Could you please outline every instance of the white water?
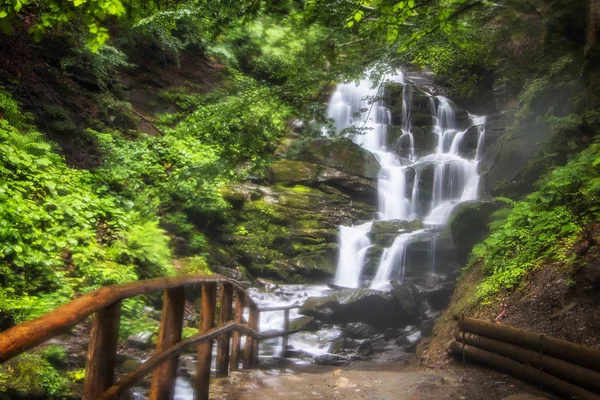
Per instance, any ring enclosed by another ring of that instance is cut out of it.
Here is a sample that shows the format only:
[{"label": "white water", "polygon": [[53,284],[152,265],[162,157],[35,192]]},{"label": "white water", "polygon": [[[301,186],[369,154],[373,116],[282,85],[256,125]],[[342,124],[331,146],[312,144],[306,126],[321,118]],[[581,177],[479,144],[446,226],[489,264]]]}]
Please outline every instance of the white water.
[{"label": "white water", "polygon": [[346,267],[347,273],[337,275],[335,281],[336,285],[344,287],[358,287],[360,277],[364,263],[366,253],[371,245],[368,235],[371,228],[372,222],[356,226],[341,226],[339,234],[340,256],[338,260],[338,270],[342,268]]},{"label": "white water", "polygon": [[[339,84],[328,106],[328,115],[334,121],[336,132],[352,132],[348,128],[358,129],[358,133],[350,135],[355,143],[374,154],[381,166],[378,178],[378,215],[380,220],[408,220],[421,219],[428,226],[441,226],[446,224],[456,205],[462,201],[477,200],[479,183],[478,165],[482,155],[485,132],[485,117],[470,116],[472,127],[463,131],[456,130],[456,114],[449,100],[441,96],[436,97],[430,96],[429,103],[433,121],[433,133],[437,135],[437,143],[433,153],[420,157],[416,156],[415,141],[411,129],[411,106],[414,93],[412,85],[401,75],[386,78],[404,84],[402,100],[402,133],[397,140],[399,149],[394,153],[385,146],[389,141],[388,135],[391,131],[391,112],[383,105],[383,87],[365,78],[359,84],[349,83]],[[360,287],[366,252],[371,245],[368,234],[371,228],[371,223],[350,227],[340,226],[340,250],[335,280],[335,284],[346,287]],[[413,239],[423,231],[403,233],[398,236],[390,248],[385,249],[371,287],[383,289],[392,278],[403,280],[405,274],[407,249]],[[462,154],[464,141],[476,127],[478,133],[476,152],[474,159],[465,158]],[[422,198],[421,177],[425,168],[433,168],[433,179],[430,198]]]}]

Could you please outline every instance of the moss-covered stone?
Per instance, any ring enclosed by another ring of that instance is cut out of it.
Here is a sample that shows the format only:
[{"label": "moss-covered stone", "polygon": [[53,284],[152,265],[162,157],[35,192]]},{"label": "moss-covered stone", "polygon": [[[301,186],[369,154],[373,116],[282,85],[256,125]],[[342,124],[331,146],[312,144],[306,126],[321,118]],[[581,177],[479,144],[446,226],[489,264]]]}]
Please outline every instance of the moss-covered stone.
[{"label": "moss-covered stone", "polygon": [[48,361],[36,353],[24,353],[17,357],[0,366],[0,386],[9,394],[9,398],[19,399],[52,398],[72,398],[71,387],[70,383],[67,378]]},{"label": "moss-covered stone", "polygon": [[374,221],[370,233],[372,235],[392,233],[398,234],[400,232],[412,232],[416,230],[423,229],[423,223],[418,220],[409,221],[403,220],[387,220],[383,221]]},{"label": "moss-covered stone", "polygon": [[372,179],[376,178],[380,168],[379,163],[372,153],[364,149],[347,138],[340,138],[334,139],[320,138],[311,141],[303,146],[288,154],[288,158],[292,160],[301,161],[336,168],[341,170],[349,174]]},{"label": "moss-covered stone", "polygon": [[282,159],[272,163],[271,168],[271,176],[273,181],[277,183],[301,184],[311,186],[316,186],[321,183],[329,183],[337,187],[341,188],[348,194],[358,199],[367,200],[371,200],[376,198],[376,188],[377,186],[375,178],[367,178],[349,173],[344,170],[307,162]]},{"label": "moss-covered stone", "polygon": [[466,263],[469,255],[474,246],[485,238],[489,233],[489,228],[488,226],[491,221],[491,217],[494,212],[499,209],[501,205],[493,202],[476,202],[466,202],[458,205],[455,209],[449,223],[450,230],[457,252],[457,256],[462,264]]}]

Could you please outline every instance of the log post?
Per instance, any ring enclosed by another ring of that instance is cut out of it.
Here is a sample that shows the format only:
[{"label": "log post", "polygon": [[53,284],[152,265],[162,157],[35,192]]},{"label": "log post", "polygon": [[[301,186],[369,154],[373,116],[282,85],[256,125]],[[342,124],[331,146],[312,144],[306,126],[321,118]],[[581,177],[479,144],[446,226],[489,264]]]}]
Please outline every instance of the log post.
[{"label": "log post", "polygon": [[[246,341],[244,351],[244,360],[243,365],[244,369],[249,369],[254,366],[258,365],[258,340],[252,338],[246,335]],[[258,332],[259,320],[259,311],[256,305],[250,305],[248,325],[250,329],[252,329]]]},{"label": "log post", "polygon": [[463,343],[463,345],[468,345],[512,359],[521,363],[526,364],[583,388],[600,393],[600,373],[596,371],[541,353],[497,340],[471,333],[467,333],[465,336],[456,335],[456,340]]},{"label": "log post", "polygon": [[[225,377],[228,375],[230,343],[231,334],[229,332],[221,335],[217,340],[216,377]],[[223,283],[222,288],[219,324],[224,324],[232,320],[233,285],[227,283]]]},{"label": "log post", "polygon": [[600,372],[600,351],[596,349],[591,348],[559,339],[534,333],[503,325],[495,324],[486,321],[470,318],[464,318],[459,321],[459,328],[465,331],[519,346],[523,347],[562,359],[581,366]]},{"label": "log post", "polygon": [[[185,299],[185,291],[182,287],[164,290],[163,305],[161,320],[156,349],[157,354],[177,344],[181,339]],[[155,370],[151,387],[149,400],[169,400],[173,398],[178,364],[178,357],[176,356],[166,361]]]},{"label": "log post", "polygon": [[95,313],[93,317],[90,341],[86,361],[86,373],[83,391],[83,400],[94,400],[100,398],[103,393],[113,385],[115,364],[119,332],[121,302],[119,301]]},{"label": "log post", "polygon": [[[197,364],[195,382],[195,400],[209,400],[209,388],[213,340],[209,340],[198,345],[198,349]],[[214,325],[216,301],[216,283],[204,283],[202,286],[200,324],[200,333],[210,330]]]},{"label": "log post", "polygon": [[464,352],[468,358],[489,366],[492,368],[508,373],[517,377],[534,385],[541,383],[546,388],[561,394],[567,398],[576,398],[582,400],[599,400],[597,395],[564,380],[526,365],[494,353],[468,345],[464,345],[456,341],[452,341],[450,345],[450,350],[455,353]]},{"label": "log post", "polygon": [[[239,367],[240,351],[241,337],[241,333],[235,330],[232,335],[232,343],[230,363],[230,371],[238,371]],[[235,298],[235,322],[239,324],[243,324],[243,320],[244,302],[245,294],[237,290]]]},{"label": "log post", "polygon": [[[287,354],[288,344],[288,335],[286,335],[282,337],[282,347],[281,356],[282,358],[286,358]],[[288,309],[284,310],[284,318],[283,331],[287,332],[288,330],[289,332],[289,321],[290,311],[291,310]]]}]

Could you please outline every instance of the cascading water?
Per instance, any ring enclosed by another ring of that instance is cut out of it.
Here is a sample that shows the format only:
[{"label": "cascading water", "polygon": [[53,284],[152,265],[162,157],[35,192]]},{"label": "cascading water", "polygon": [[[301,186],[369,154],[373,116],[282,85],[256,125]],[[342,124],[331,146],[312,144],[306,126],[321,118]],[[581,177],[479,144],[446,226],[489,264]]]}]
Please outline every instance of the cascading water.
[{"label": "cascading water", "polygon": [[[470,116],[471,126],[463,131],[457,130],[456,114],[449,100],[441,96],[428,98],[433,122],[433,132],[438,138],[433,152],[422,157],[417,157],[411,123],[411,107],[414,91],[412,85],[401,75],[389,79],[403,84],[401,134],[397,140],[398,151],[390,151],[386,146],[390,138],[392,116],[381,100],[384,90],[382,85],[374,85],[370,79],[364,79],[359,84],[349,83],[340,84],[331,99],[328,109],[329,117],[333,119],[337,133],[354,127],[359,133],[349,134],[354,142],[374,154],[381,166],[378,178],[379,220],[409,220],[421,219],[428,227],[445,225],[455,206],[460,202],[477,199],[479,182],[478,165],[482,155],[485,132],[485,117]],[[335,281],[337,285],[347,287],[359,287],[366,253],[371,244],[369,237],[371,222],[357,226],[340,226],[340,251]],[[371,286],[375,288],[384,288],[392,278],[403,280],[404,276],[407,249],[413,239],[428,230],[421,230],[410,233],[399,233],[391,247],[384,250],[378,269]],[[462,155],[464,141],[474,130],[478,133],[475,158],[469,159]],[[431,191],[421,190],[423,171],[428,168],[433,168],[433,179]],[[436,267],[433,253],[431,258],[430,271]],[[435,238],[430,247],[435,250]]]},{"label": "cascading water", "polygon": [[340,227],[339,241],[340,245],[340,256],[338,262],[337,270],[340,271],[336,276],[335,285],[346,287],[357,287],[360,281],[360,277],[366,253],[371,244],[367,235],[371,228],[372,223],[370,222],[362,225],[349,227],[343,226]]}]

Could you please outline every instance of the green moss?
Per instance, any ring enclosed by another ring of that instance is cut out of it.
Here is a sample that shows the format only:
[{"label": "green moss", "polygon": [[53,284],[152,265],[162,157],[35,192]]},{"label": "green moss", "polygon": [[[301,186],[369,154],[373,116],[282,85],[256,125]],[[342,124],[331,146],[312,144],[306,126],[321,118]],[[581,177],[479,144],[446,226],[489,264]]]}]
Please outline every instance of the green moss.
[{"label": "green moss", "polygon": [[42,353],[42,357],[49,362],[54,366],[57,366],[62,364],[66,361],[67,357],[67,351],[63,347],[56,345],[50,345],[44,349]]},{"label": "green moss", "polygon": [[68,395],[70,388],[69,380],[64,376],[47,360],[38,354],[34,353],[25,353],[0,366],[0,387],[6,388],[8,392],[13,392],[19,396],[57,398]]},{"label": "green moss", "polygon": [[197,275],[211,275],[214,273],[210,270],[206,256],[201,255],[197,255],[192,257],[185,259],[180,260],[182,267],[180,273],[186,275]]}]

